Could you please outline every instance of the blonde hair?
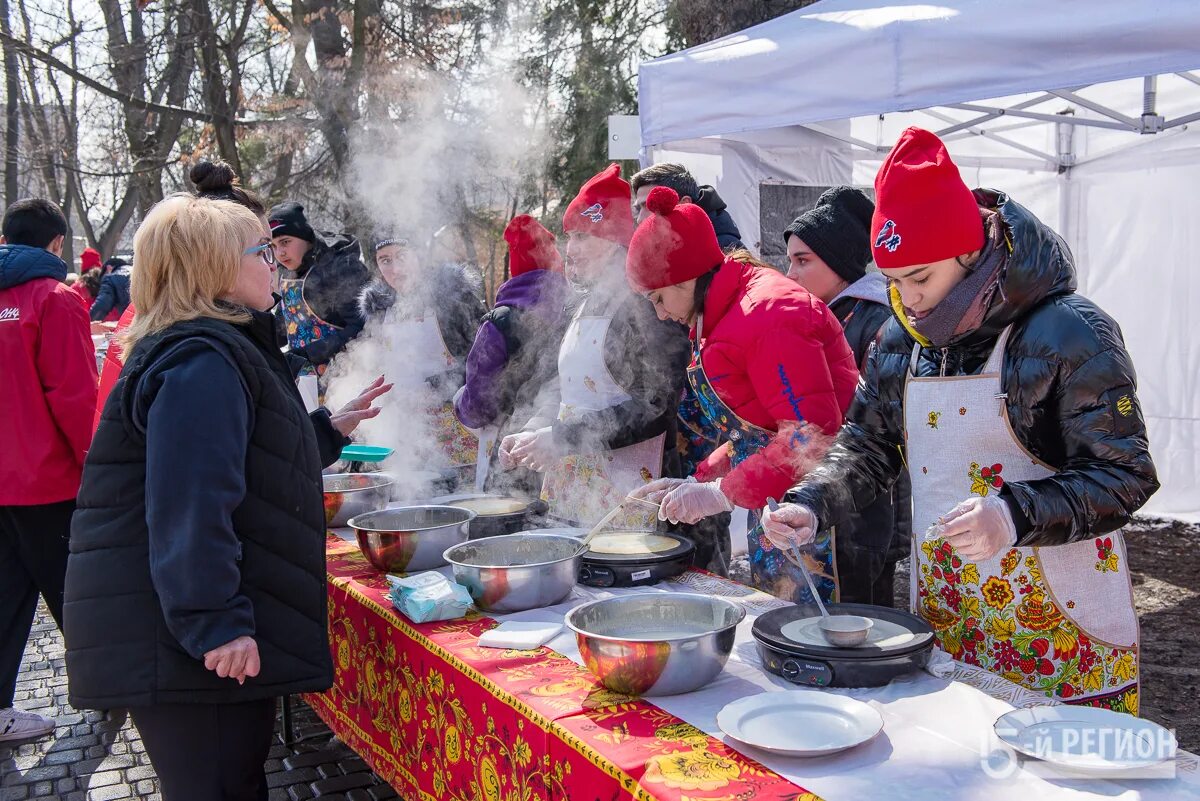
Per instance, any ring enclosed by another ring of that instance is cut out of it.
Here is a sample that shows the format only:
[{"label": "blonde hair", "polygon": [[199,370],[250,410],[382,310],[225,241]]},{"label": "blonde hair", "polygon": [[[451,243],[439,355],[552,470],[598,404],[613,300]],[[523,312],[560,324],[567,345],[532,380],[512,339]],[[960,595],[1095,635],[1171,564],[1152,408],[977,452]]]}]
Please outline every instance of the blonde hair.
[{"label": "blonde hair", "polygon": [[227,201],[207,199],[186,194],[175,194],[155,205],[143,220],[134,237],[135,268],[131,276],[131,298],[136,314],[121,343],[127,354],[142,339],[180,322],[205,317],[237,324],[249,320],[248,312],[216,301],[233,288],[239,275],[245,242],[256,234],[263,234],[262,222],[249,209]]}]

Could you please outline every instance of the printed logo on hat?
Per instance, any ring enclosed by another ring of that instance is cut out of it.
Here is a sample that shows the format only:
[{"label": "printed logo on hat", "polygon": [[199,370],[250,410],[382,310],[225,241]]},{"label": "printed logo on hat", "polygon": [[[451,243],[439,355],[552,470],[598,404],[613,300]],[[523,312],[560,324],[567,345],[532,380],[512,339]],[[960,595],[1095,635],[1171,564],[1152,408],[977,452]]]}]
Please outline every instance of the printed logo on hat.
[{"label": "printed logo on hat", "polygon": [[890,252],[895,252],[899,247],[901,243],[901,236],[895,232],[896,224],[889,218],[881,228],[876,238],[874,245],[875,248],[885,248]]},{"label": "printed logo on hat", "polygon": [[586,209],[579,213],[589,219],[594,223],[598,223],[602,222],[604,218],[603,213],[603,206],[599,203],[594,203]]},{"label": "printed logo on hat", "polygon": [[269,221],[269,226],[272,231],[284,226],[284,221],[276,219]]}]

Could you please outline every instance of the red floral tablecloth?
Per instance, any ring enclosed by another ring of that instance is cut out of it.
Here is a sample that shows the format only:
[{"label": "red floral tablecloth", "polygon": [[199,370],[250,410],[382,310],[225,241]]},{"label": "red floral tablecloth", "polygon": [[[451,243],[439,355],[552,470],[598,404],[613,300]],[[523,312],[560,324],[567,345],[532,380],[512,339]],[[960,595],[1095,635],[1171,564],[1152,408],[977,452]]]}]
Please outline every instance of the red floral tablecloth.
[{"label": "red floral tablecloth", "polygon": [[470,801],[590,799],[661,799],[673,801],[816,800],[814,796],[649,702],[606,691],[584,668],[545,647],[529,652],[477,648],[478,635],[496,622],[480,616],[439,623],[413,624],[392,609],[382,575],[371,570],[353,544],[330,537],[328,552],[330,636],[335,665],[335,684],[329,692],[304,698],[329,726],[408,801]]}]

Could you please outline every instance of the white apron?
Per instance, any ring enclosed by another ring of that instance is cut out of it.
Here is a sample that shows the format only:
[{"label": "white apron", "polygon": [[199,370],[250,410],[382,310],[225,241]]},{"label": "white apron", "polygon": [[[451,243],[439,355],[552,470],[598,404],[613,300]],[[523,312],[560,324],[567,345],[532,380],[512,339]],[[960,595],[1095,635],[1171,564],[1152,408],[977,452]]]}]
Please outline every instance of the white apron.
[{"label": "white apron", "polygon": [[932,625],[939,643],[954,659],[981,666],[1018,684],[1066,702],[1098,705],[1136,714],[1138,707],[1138,626],[1124,541],[1119,531],[1064,545],[1007,548],[984,562],[968,563],[943,539],[924,542],[924,533],[937,519],[974,494],[983,497],[999,492],[1005,482],[1035,482],[1057,472],[1031,455],[1015,437],[1008,418],[1001,374],[1009,328],[1004,330],[980,375],[918,378],[914,374],[921,346],[915,346],[903,401],[907,458],[913,489],[912,608]]},{"label": "white apron", "polygon": [[387,377],[397,385],[393,391],[405,412],[410,412],[414,409],[424,409],[428,433],[436,443],[436,450],[446,458],[446,465],[453,467],[475,467],[479,445],[477,437],[460,424],[454,412],[452,401],[429,401],[427,380],[453,367],[455,360],[444,343],[435,314],[427,313],[423,317],[384,321],[379,334],[387,351],[404,355],[406,369],[401,375]]},{"label": "white apron", "polygon": [[[549,505],[549,514],[558,520],[576,525],[594,525],[620,503],[630,491],[660,476],[665,439],[663,435],[617,450],[564,456],[545,475],[542,496]],[[631,396],[612,378],[604,361],[605,343],[612,317],[586,315],[586,301],[566,331],[559,353],[558,361],[561,401],[558,419],[567,422],[581,413],[609,408],[629,400]],[[654,528],[655,513],[632,506],[612,521],[612,527],[632,530]]]}]

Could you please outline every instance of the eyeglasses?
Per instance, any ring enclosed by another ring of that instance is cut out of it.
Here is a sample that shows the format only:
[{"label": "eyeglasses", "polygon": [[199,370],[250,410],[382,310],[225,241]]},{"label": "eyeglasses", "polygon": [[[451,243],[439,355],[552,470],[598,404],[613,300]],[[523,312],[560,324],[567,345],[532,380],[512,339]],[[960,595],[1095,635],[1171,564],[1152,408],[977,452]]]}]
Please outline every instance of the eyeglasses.
[{"label": "eyeglasses", "polygon": [[249,255],[260,254],[264,262],[269,265],[275,265],[276,259],[273,243],[269,242],[244,250],[244,255]]}]

